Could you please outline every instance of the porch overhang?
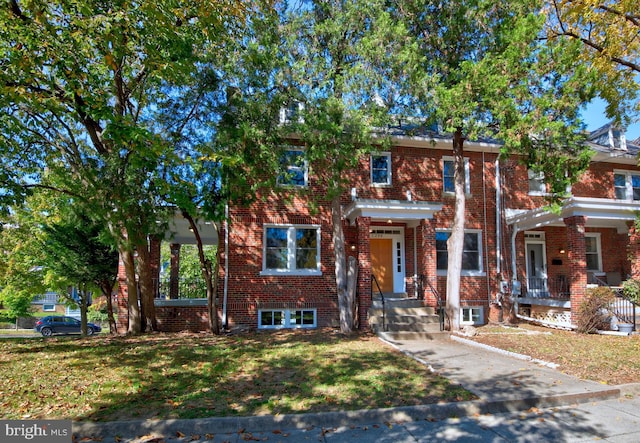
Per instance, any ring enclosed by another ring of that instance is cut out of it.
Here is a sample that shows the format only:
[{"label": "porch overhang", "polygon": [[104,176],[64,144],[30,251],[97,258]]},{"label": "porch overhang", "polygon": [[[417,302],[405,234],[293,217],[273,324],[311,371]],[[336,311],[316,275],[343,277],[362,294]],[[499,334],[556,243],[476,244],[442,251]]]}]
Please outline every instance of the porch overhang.
[{"label": "porch overhang", "polygon": [[[183,244],[196,244],[196,238],[194,233],[191,229],[188,221],[182,215],[178,210],[168,219],[167,230],[165,233],[164,240],[174,243]],[[217,231],[212,223],[200,219],[196,219],[196,224],[203,243],[206,245],[218,245],[218,240]]]},{"label": "porch overhang", "polygon": [[344,216],[352,225],[358,217],[369,217],[375,221],[392,221],[413,222],[416,224],[423,219],[431,219],[437,211],[442,210],[443,204],[430,202],[416,201],[384,200],[366,199],[356,199],[347,206],[344,211]]},{"label": "porch overhang", "polygon": [[559,211],[554,212],[544,207],[526,211],[508,211],[506,217],[507,224],[512,225],[517,232],[541,228],[547,226],[564,226],[564,218],[575,216],[587,216],[586,227],[616,228],[618,233],[626,233],[628,229],[627,222],[635,220],[637,215],[640,211],[640,202],[608,199],[577,197],[571,197],[564,201]]}]

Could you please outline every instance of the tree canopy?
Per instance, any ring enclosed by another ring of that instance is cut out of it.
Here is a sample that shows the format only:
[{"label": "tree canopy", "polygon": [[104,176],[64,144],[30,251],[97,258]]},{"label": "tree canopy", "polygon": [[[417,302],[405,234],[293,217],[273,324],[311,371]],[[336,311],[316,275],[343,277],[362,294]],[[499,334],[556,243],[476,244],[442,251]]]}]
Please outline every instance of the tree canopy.
[{"label": "tree canopy", "polygon": [[547,18],[547,36],[552,40],[564,38],[573,39],[581,43],[583,49],[578,56],[578,61],[590,67],[593,71],[593,81],[602,97],[608,104],[606,111],[609,117],[615,117],[623,123],[629,123],[640,110],[638,99],[640,84],[638,77],[640,73],[640,2],[636,0],[617,0],[613,1],[591,0],[553,0],[547,4],[545,11]]}]

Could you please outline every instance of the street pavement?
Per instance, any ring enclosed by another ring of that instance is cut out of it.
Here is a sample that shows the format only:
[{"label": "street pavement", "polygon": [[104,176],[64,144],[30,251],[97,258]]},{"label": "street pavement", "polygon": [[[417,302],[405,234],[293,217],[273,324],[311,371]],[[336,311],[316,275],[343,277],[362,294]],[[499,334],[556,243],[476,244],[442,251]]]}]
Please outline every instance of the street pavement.
[{"label": "street pavement", "polygon": [[126,421],[102,423],[74,423],[74,433],[78,441],[94,439],[107,443],[114,442],[150,443],[155,442],[236,442],[257,441],[280,442],[449,442],[582,442],[587,441],[640,442],[640,385],[610,386],[578,379],[562,373],[547,363],[480,345],[453,335],[451,339],[427,340],[387,341],[390,345],[420,361],[432,370],[475,393],[480,399],[472,401],[382,409],[293,415],[240,417],[217,417],[198,419]]}]

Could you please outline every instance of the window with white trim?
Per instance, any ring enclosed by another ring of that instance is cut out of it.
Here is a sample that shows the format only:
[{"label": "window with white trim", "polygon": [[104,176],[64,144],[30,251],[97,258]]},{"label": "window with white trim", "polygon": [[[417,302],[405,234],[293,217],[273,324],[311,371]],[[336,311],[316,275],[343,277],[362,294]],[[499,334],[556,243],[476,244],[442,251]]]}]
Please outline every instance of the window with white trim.
[{"label": "window with white trim", "polygon": [[258,310],[258,329],[299,328],[315,328],[317,325],[317,314],[315,309],[269,309],[267,310]]},{"label": "window with white trim", "polygon": [[470,325],[480,325],[484,324],[484,318],[483,307],[479,306],[474,306],[470,307],[461,307],[461,324]]},{"label": "window with white trim", "polygon": [[304,103],[297,101],[293,101],[289,103],[288,102],[287,106],[280,109],[280,116],[279,116],[281,124],[298,123],[304,123],[304,119],[302,115],[304,108]]},{"label": "window with white trim", "polygon": [[308,165],[302,149],[289,148],[284,151],[280,159],[280,164],[281,172],[277,180],[278,185],[284,186],[301,187],[306,187],[308,184]]},{"label": "window with white trim", "polygon": [[[464,234],[464,239],[462,265],[462,275],[483,275],[482,252],[482,240],[481,231],[471,230],[466,230]],[[437,271],[439,275],[446,275],[448,267],[448,253],[447,242],[452,232],[440,230],[436,232],[436,259]]]},{"label": "window with white trim", "polygon": [[640,200],[640,172],[633,173],[629,171],[614,171],[614,178],[615,198],[622,200]]},{"label": "window with white trim", "polygon": [[262,275],[292,274],[297,275],[320,275],[320,228],[316,226],[300,225],[293,226],[265,225],[264,233],[263,268]]},{"label": "window with white trim", "polygon": [[54,312],[56,309],[56,305],[54,304],[45,303],[44,305],[43,303],[43,308],[42,308],[44,312]]},{"label": "window with white trim", "polygon": [[[443,179],[443,192],[448,193],[455,193],[454,182],[454,157],[443,157],[442,161]],[[469,159],[464,157],[465,181],[465,193],[470,195],[470,176]]]},{"label": "window with white trim", "polygon": [[602,271],[601,243],[600,233],[585,233],[586,251],[586,256],[587,270],[592,271]]},{"label": "window with white trim", "polygon": [[376,153],[371,155],[370,160],[370,168],[371,184],[374,186],[388,186],[392,184],[391,178],[392,176],[391,153],[387,152],[382,153]]},{"label": "window with white trim", "polygon": [[542,195],[546,194],[546,186],[544,172],[540,171],[538,172],[528,168],[528,171],[529,195]]}]

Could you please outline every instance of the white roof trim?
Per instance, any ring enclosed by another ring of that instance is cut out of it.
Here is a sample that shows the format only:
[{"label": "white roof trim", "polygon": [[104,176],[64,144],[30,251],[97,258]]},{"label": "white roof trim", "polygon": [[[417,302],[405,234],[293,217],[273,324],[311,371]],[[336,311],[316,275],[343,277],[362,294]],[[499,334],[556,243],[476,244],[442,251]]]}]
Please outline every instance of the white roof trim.
[{"label": "white roof trim", "polygon": [[608,199],[577,197],[572,197],[564,201],[559,213],[554,213],[543,207],[527,211],[510,211],[506,217],[507,224],[514,226],[517,231],[535,229],[551,225],[564,226],[563,218],[575,216],[587,216],[587,227],[608,227],[618,229],[619,233],[627,232],[626,222],[636,220],[636,215],[640,210],[640,202]]},{"label": "white roof trim", "polygon": [[443,204],[439,203],[412,201],[358,199],[349,204],[344,210],[344,215],[350,222],[354,222],[357,217],[371,217],[372,219],[387,220],[414,220],[429,219],[433,218],[434,214],[442,209]]}]

